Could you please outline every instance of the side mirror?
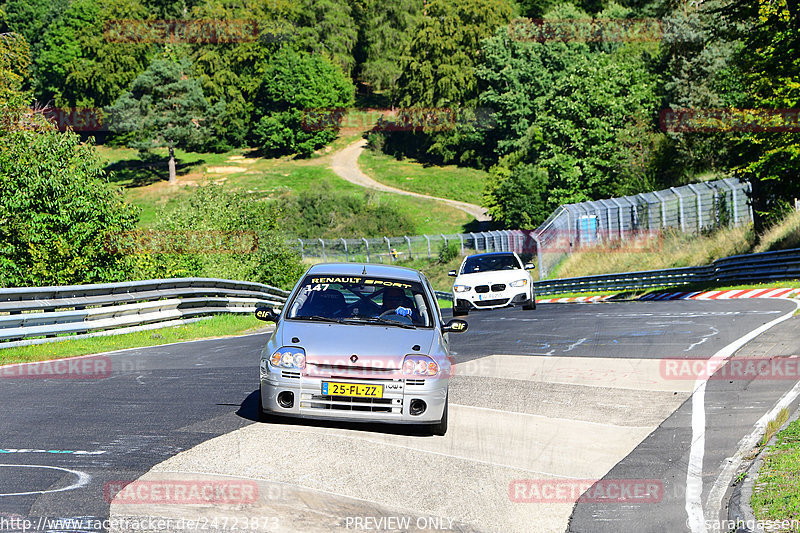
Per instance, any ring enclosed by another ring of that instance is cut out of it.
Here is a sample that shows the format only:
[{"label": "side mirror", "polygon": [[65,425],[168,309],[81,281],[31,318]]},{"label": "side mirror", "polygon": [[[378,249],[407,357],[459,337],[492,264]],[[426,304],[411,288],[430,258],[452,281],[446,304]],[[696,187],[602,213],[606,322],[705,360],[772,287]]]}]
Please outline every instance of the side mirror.
[{"label": "side mirror", "polygon": [[457,277],[457,273],[456,270],[452,270],[448,272],[448,276],[453,277]]},{"label": "side mirror", "polygon": [[255,313],[255,317],[260,320],[270,322],[277,322],[280,316],[273,308],[263,307],[257,307]]},{"label": "side mirror", "polygon": [[527,270],[532,270],[536,268],[535,264],[531,263],[527,263],[524,265],[524,269]]},{"label": "side mirror", "polygon": [[443,332],[446,333],[452,332],[455,333],[461,333],[466,332],[468,328],[468,324],[466,321],[459,319],[452,319],[443,326]]}]

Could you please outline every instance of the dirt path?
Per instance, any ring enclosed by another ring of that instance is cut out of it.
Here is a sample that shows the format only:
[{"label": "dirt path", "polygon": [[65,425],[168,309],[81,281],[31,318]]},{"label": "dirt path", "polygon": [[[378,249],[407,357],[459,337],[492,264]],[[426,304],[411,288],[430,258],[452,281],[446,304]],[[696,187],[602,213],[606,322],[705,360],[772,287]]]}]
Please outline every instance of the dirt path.
[{"label": "dirt path", "polygon": [[360,186],[386,192],[433,200],[445,203],[469,214],[479,221],[487,221],[491,220],[484,207],[476,205],[449,199],[440,198],[395,188],[378,182],[361,171],[358,165],[358,160],[367,142],[364,138],[354,142],[334,155],[331,164],[333,171],[343,179]]}]

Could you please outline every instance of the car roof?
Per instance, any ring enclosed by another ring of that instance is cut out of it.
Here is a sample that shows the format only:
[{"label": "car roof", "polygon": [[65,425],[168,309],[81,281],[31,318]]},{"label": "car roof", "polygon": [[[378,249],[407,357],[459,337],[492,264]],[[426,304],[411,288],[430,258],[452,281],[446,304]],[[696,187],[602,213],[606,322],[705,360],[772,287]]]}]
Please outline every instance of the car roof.
[{"label": "car roof", "polygon": [[510,252],[488,252],[471,255],[467,257],[474,257],[495,256],[513,256],[516,254],[513,252],[508,251]]},{"label": "car roof", "polygon": [[388,278],[407,281],[421,281],[422,277],[421,272],[410,268],[390,265],[355,263],[320,263],[312,266],[307,272],[307,274],[332,274],[352,276],[359,276],[363,275]]}]

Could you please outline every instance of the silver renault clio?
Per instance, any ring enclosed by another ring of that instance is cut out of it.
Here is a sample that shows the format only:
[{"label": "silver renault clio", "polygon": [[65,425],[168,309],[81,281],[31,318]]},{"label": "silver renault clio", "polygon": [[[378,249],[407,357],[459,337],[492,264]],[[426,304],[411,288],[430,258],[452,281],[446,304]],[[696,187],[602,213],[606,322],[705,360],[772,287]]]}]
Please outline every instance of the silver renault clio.
[{"label": "silver renault clio", "polygon": [[367,264],[332,263],[315,265],[308,270],[293,289],[282,312],[267,308],[256,309],[256,318],[276,322],[276,328],[261,354],[259,418],[266,421],[271,415],[428,425],[434,435],[444,435],[447,429],[448,386],[453,361],[449,354],[449,333],[467,331],[467,322],[456,319],[444,323],[435,294],[425,276],[416,270],[401,267]]}]

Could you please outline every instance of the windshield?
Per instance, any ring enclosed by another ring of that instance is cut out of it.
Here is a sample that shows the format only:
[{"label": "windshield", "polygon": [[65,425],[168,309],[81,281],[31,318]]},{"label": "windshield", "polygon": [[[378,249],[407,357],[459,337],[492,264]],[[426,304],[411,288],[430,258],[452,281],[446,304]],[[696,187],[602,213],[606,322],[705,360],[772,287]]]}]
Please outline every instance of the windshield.
[{"label": "windshield", "polygon": [[510,255],[497,255],[471,256],[466,259],[461,273],[466,274],[491,271],[521,269],[521,266],[515,256]]},{"label": "windshield", "polygon": [[420,327],[432,327],[432,305],[419,282],[413,282],[371,277],[326,275],[309,275],[302,282],[301,287],[288,307],[287,318],[301,320],[352,322],[380,325],[391,324]]}]

